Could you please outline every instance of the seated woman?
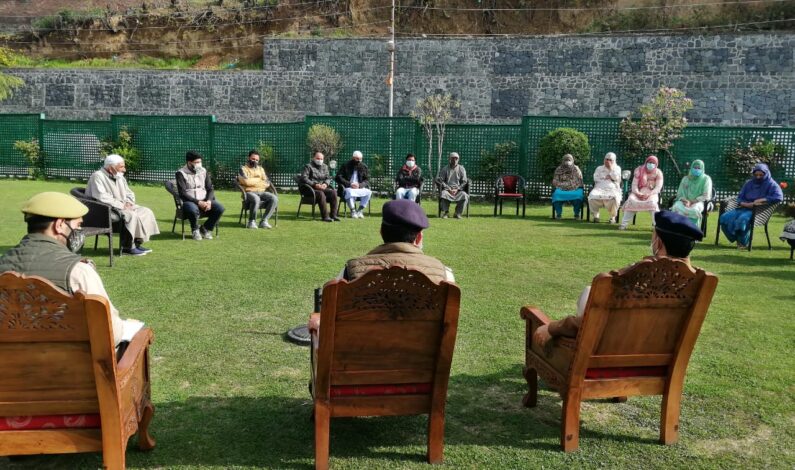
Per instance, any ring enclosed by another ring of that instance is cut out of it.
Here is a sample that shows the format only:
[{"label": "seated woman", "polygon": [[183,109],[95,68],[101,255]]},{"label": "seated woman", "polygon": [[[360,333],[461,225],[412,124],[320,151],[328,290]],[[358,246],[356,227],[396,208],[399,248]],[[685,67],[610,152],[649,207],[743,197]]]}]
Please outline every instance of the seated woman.
[{"label": "seated woman", "polygon": [[604,158],[604,164],[598,167],[595,171],[593,177],[594,181],[594,185],[588,196],[588,202],[590,210],[593,214],[593,222],[598,224],[599,220],[600,209],[604,207],[609,213],[610,218],[609,222],[614,224],[622,197],[622,192],[620,186],[622,169],[616,163],[616,154],[612,152],[608,152]]},{"label": "seated woman", "polygon": [[397,191],[396,189],[395,199],[407,199],[415,202],[419,194],[423,179],[421,169],[416,164],[416,157],[410,152],[406,157],[405,163],[400,169],[396,177]]},{"label": "seated woman", "polygon": [[646,159],[645,163],[634,170],[631,192],[623,208],[625,212],[621,223],[618,228],[623,231],[633,218],[636,212],[641,211],[649,211],[654,221],[654,214],[659,211],[658,201],[663,185],[663,174],[658,167],[659,162],[656,156],[652,155]]},{"label": "seated woman", "polygon": [[737,201],[740,207],[725,213],[719,219],[720,226],[725,235],[730,242],[737,242],[737,249],[746,249],[750,240],[750,233],[753,222],[753,206],[777,203],[783,201],[783,193],[778,184],[774,181],[766,164],[759,163],[754,166],[752,173],[753,177],[745,183],[737,197]]},{"label": "seated woman", "polygon": [[712,192],[712,181],[710,177],[704,173],[705,168],[703,160],[694,160],[691,165],[689,174],[683,178],[679,186],[676,197],[676,201],[671,208],[672,211],[688,217],[695,225],[700,226],[705,203],[710,200]]},{"label": "seated woman", "polygon": [[575,219],[579,218],[583,199],[583,178],[582,173],[578,166],[574,164],[574,159],[572,155],[567,154],[563,156],[562,162],[555,171],[552,184],[555,189],[552,195],[552,202],[556,219],[562,219],[562,207],[564,202],[571,201],[573,205],[574,217]]}]

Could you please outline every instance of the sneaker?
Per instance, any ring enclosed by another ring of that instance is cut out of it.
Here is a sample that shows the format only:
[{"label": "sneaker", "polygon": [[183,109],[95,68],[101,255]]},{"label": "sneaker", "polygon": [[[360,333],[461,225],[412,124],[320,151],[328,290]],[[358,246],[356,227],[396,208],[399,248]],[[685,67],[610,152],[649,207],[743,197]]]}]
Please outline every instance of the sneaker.
[{"label": "sneaker", "polygon": [[618,229],[624,231],[622,230],[626,230],[627,226],[628,225],[623,223],[619,225]]},{"label": "sneaker", "polygon": [[443,219],[447,219],[449,216],[448,212],[444,212],[441,217]]},{"label": "sneaker", "polygon": [[200,229],[201,236],[205,239],[211,240],[212,238],[213,240],[212,232],[207,230],[203,225]]},{"label": "sneaker", "polygon": [[250,220],[247,225],[247,228],[250,229],[258,229],[257,223],[253,220]]},{"label": "sneaker", "polygon": [[615,224],[616,223],[616,219],[613,217],[612,216],[609,220],[610,225],[611,224]]},{"label": "sneaker", "polygon": [[593,217],[592,219],[592,223],[599,223],[600,221],[599,217]]},{"label": "sneaker", "polygon": [[462,217],[462,215],[457,213],[455,215],[454,213],[454,218],[457,219],[461,219]]},{"label": "sneaker", "polygon": [[342,220],[337,216],[333,216],[332,218],[331,216],[332,221],[336,222],[340,222]]},{"label": "sneaker", "polygon": [[137,249],[145,253],[149,253],[153,251],[149,248],[144,247],[142,244],[137,244],[136,247]]},{"label": "sneaker", "polygon": [[192,231],[192,236],[193,240],[199,241],[202,240],[202,236],[199,229],[197,229]]},{"label": "sneaker", "polygon": [[328,222],[330,223],[334,221],[331,218],[327,217],[322,219],[321,218],[322,222]]},{"label": "sneaker", "polygon": [[268,222],[268,221],[264,219],[260,222],[259,226],[260,228],[271,229],[272,229],[272,227]]},{"label": "sneaker", "polygon": [[364,208],[360,208],[358,211],[358,218],[362,219],[365,218],[364,212]]},{"label": "sneaker", "polygon": [[147,254],[148,252],[141,250],[137,247],[127,249],[123,249],[123,253],[134,256],[142,256]]}]

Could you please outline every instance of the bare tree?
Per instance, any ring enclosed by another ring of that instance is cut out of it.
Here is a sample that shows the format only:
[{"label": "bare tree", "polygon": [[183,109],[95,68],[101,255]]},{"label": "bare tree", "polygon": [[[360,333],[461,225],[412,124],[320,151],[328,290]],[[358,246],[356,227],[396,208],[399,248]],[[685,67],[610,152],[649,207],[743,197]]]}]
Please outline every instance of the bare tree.
[{"label": "bare tree", "polygon": [[[460,102],[456,100],[449,94],[439,94],[429,96],[417,102],[414,109],[411,114],[413,118],[417,119],[423,126],[428,142],[428,167],[431,179],[435,178],[441,167],[443,152],[443,146],[445,134],[445,128],[452,116],[454,110],[460,108]],[[436,163],[434,166],[433,157],[433,150],[434,136],[436,139],[437,150],[436,157]]]}]

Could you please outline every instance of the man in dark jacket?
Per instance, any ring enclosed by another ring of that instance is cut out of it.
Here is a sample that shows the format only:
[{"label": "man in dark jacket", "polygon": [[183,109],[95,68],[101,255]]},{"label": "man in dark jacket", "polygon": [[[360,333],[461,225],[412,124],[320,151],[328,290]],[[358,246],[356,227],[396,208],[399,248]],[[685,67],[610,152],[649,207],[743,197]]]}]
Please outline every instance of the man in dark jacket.
[{"label": "man in dark jacket", "polygon": [[[344,164],[339,171],[335,179],[342,191],[343,199],[350,209],[352,218],[364,218],[364,209],[367,205],[371,197],[372,193],[369,187],[369,170],[366,164],[362,163],[363,157],[363,153],[357,150],[353,152],[352,159]],[[359,209],[356,211],[356,200],[359,199]]]},{"label": "man in dark jacket", "polygon": [[[183,204],[183,215],[188,218],[191,225],[192,238],[198,241],[202,239],[212,239],[212,231],[226,208],[215,200],[214,191],[209,172],[202,165],[202,156],[197,152],[191,150],[186,153],[186,165],[178,170],[175,175],[178,191]],[[207,214],[209,219],[199,228],[198,221],[201,214]]]},{"label": "man in dark jacket", "polygon": [[416,157],[411,153],[407,154],[405,164],[399,169],[396,179],[397,187],[395,199],[407,199],[416,202],[418,196],[419,196],[423,180],[421,169],[416,164]]},{"label": "man in dark jacket", "polygon": [[[315,194],[315,199],[319,207],[322,219],[325,222],[340,221],[337,215],[338,207],[338,202],[336,191],[330,186],[331,182],[330,174],[328,166],[324,162],[324,154],[321,152],[315,152],[312,162],[305,165],[297,179],[300,184],[306,184],[310,186]],[[326,206],[327,199],[330,205],[330,213]]]}]

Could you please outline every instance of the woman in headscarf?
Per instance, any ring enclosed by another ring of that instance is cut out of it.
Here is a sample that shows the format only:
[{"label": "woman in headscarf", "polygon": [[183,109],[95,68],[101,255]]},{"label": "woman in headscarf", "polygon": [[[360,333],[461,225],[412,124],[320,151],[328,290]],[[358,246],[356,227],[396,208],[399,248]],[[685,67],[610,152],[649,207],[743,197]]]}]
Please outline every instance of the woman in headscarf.
[{"label": "woman in headscarf", "polygon": [[636,212],[643,211],[648,211],[652,216],[652,224],[654,213],[659,212],[658,199],[663,186],[663,174],[658,167],[659,162],[656,156],[650,155],[643,164],[634,170],[631,193],[624,205],[624,215],[621,223],[619,229],[624,230],[633,218]]},{"label": "woman in headscarf", "polygon": [[753,206],[777,203],[783,201],[783,193],[778,184],[774,181],[766,164],[757,162],[752,171],[752,178],[745,183],[737,197],[737,201],[740,207],[725,213],[719,219],[720,226],[728,240],[732,243],[736,241],[738,249],[746,249],[750,239],[750,232],[753,222]]},{"label": "woman in headscarf", "polygon": [[685,216],[691,220],[696,226],[700,226],[705,202],[710,200],[712,191],[712,181],[710,177],[704,173],[705,167],[703,160],[694,160],[691,165],[689,174],[683,178],[679,186],[676,197],[676,201],[672,206],[671,210]]},{"label": "woman in headscarf", "polygon": [[604,164],[598,167],[595,171],[593,176],[594,180],[594,188],[589,192],[588,199],[590,210],[593,214],[593,223],[599,223],[599,212],[602,207],[606,208],[610,216],[610,223],[614,223],[622,197],[622,192],[620,187],[621,179],[621,167],[616,164],[616,154],[612,152],[608,152],[604,158]]},{"label": "woman in headscarf", "polygon": [[578,166],[574,164],[574,159],[572,155],[567,154],[563,156],[562,162],[555,171],[552,183],[554,190],[552,196],[552,202],[556,219],[562,219],[562,207],[564,202],[571,201],[573,205],[574,217],[576,219],[580,217],[580,212],[582,208],[583,192],[583,178],[582,173]]}]

